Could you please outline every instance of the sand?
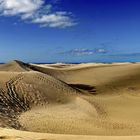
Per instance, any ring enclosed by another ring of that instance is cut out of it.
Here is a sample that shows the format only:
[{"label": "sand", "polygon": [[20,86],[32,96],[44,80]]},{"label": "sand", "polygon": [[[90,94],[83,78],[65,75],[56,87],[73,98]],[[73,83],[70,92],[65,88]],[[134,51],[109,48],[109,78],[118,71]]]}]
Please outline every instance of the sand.
[{"label": "sand", "polygon": [[126,63],[98,64],[94,63],[80,64],[31,64],[27,64],[16,60],[8,63],[0,65],[0,139],[14,139],[12,140],[21,139],[54,140],[121,140],[119,139],[128,140],[136,140],[140,139],[140,114],[139,110],[140,104],[140,63]]}]

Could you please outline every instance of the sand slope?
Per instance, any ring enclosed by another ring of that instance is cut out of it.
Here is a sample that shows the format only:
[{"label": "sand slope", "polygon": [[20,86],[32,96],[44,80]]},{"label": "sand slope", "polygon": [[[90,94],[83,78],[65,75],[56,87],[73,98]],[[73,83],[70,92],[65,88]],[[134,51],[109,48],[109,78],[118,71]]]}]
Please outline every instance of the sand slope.
[{"label": "sand slope", "polygon": [[133,63],[95,64],[89,64],[69,65],[65,64],[43,65],[27,64],[16,60],[0,66],[0,139],[41,139],[39,140],[48,139],[89,139],[130,139],[139,139],[140,131],[140,114],[139,110],[140,104],[140,63]]}]

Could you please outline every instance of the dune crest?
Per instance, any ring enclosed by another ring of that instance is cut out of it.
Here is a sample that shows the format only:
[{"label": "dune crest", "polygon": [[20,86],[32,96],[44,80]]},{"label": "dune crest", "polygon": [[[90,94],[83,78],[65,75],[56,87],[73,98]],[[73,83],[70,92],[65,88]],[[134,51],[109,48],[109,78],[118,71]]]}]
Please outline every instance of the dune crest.
[{"label": "dune crest", "polygon": [[12,60],[14,61],[11,61],[5,64],[1,64],[0,67],[0,71],[6,71],[17,72],[21,72],[30,71],[30,68],[26,65],[29,65],[21,61],[16,60]]}]

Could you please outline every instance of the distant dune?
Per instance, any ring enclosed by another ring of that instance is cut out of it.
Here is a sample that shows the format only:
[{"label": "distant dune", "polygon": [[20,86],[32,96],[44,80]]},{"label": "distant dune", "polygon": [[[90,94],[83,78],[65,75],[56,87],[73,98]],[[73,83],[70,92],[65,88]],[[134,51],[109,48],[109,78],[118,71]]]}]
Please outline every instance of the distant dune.
[{"label": "distant dune", "polygon": [[0,67],[0,139],[11,139],[15,140],[19,139],[30,140],[93,140],[121,140],[119,139],[128,140],[140,140],[140,113],[139,109],[140,105],[140,63],[124,63],[102,64],[96,64],[92,63],[84,64],[31,64],[27,64],[17,60],[15,60],[5,64],[1,64]]}]

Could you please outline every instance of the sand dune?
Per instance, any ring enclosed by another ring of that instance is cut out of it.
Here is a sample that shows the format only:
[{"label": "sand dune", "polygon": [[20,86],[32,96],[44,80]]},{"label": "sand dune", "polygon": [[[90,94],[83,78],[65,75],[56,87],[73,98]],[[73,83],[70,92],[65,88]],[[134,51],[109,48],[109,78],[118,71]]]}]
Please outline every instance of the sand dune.
[{"label": "sand dune", "polygon": [[50,65],[46,64],[42,65],[32,64],[27,64],[16,60],[9,63],[0,65],[0,139],[21,139],[56,140],[62,139],[67,140],[84,140],[97,139],[105,140],[132,139],[136,140],[140,139],[140,114],[139,110],[140,104],[140,63],[124,63],[102,64],[75,64],[77,65],[69,64],[56,64]]},{"label": "sand dune", "polygon": [[30,69],[28,66],[28,64],[26,64],[20,61],[16,60],[12,61],[11,61],[5,64],[1,64],[0,67],[0,71],[7,71],[16,72],[20,72],[29,71]]}]

